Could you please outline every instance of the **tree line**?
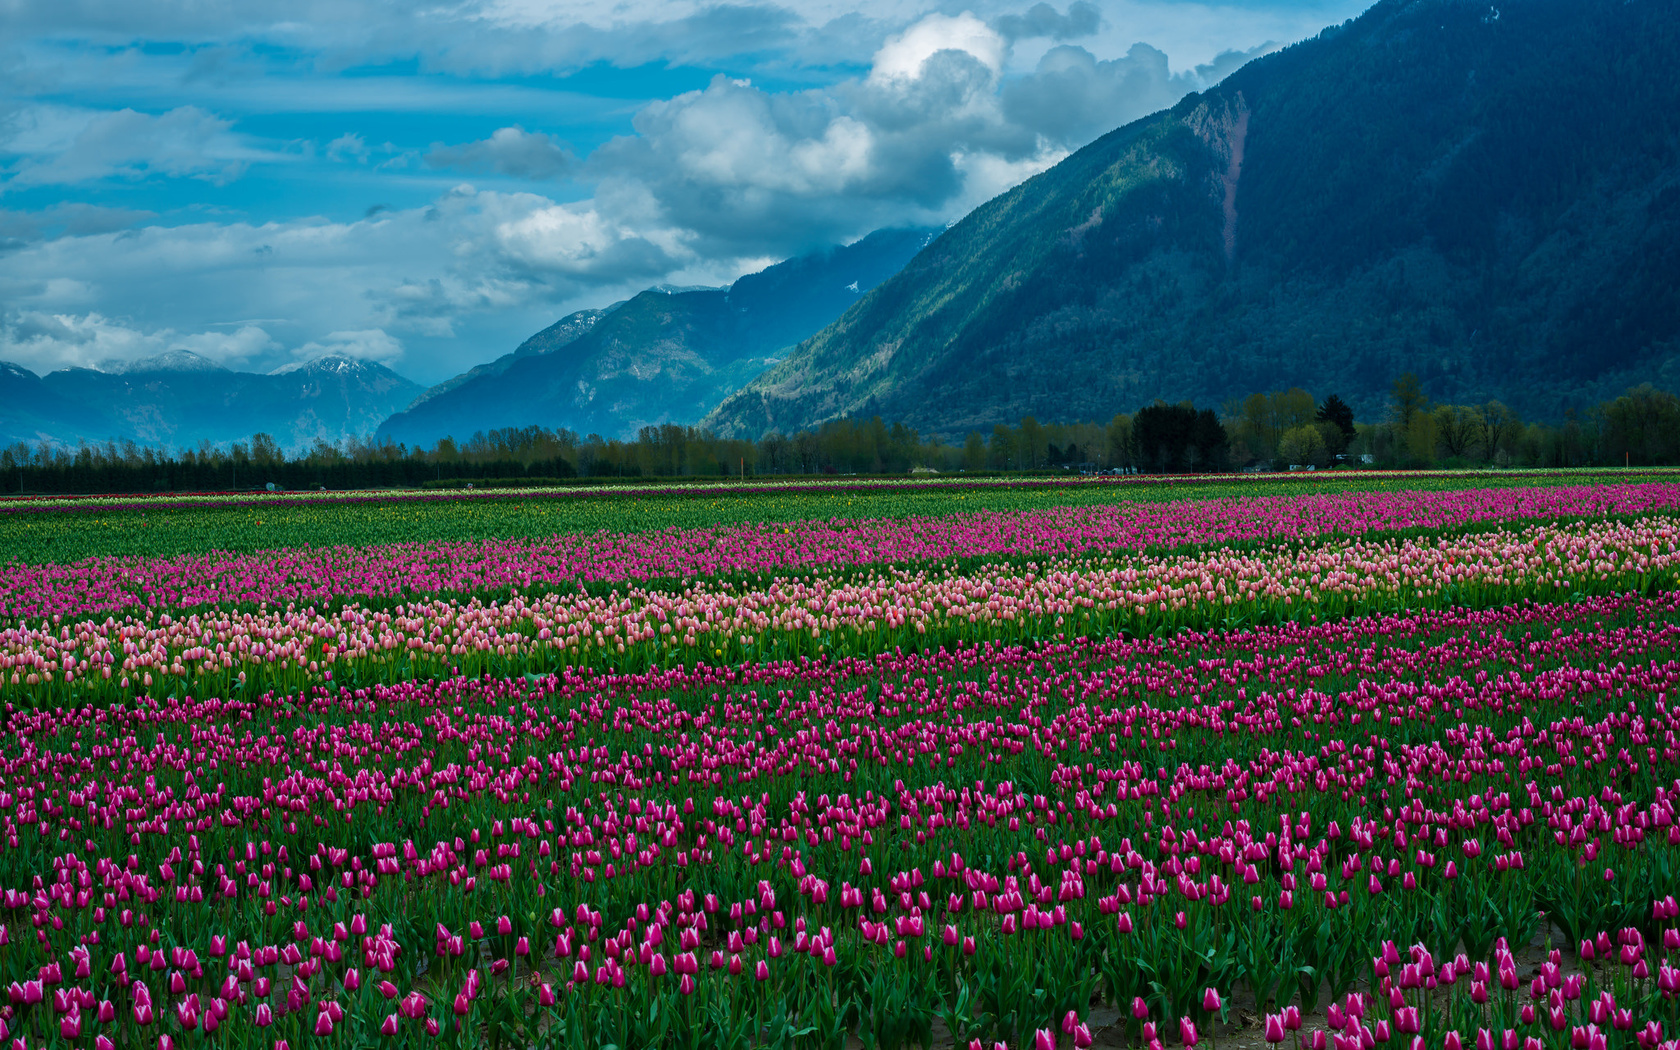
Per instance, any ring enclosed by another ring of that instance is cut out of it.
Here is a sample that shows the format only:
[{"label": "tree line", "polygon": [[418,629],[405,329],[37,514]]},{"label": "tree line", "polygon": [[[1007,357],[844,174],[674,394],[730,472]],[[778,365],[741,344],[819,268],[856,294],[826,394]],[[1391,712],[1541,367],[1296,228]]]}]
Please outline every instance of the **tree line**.
[{"label": "tree line", "polygon": [[756,441],[725,438],[699,428],[675,425],[645,427],[630,441],[533,426],[478,432],[462,442],[447,437],[428,447],[355,439],[288,454],[270,435],[256,434],[248,441],[170,451],[129,441],[69,446],[19,443],[0,450],[0,494],[314,489],[573,483],[628,478],[717,478],[764,476],[939,473],[1210,472],[1364,465],[1385,468],[1496,466],[1553,467],[1680,464],[1680,397],[1646,384],[1555,423],[1527,422],[1498,400],[1472,405],[1431,404],[1415,375],[1395,379],[1383,418],[1357,422],[1352,408],[1332,392],[1321,399],[1297,387],[1227,401],[1219,410],[1159,402],[1106,421],[1046,423],[1029,416],[951,441],[875,417],[834,421],[789,435],[773,432]]},{"label": "tree line", "polygon": [[1431,404],[1415,375],[1405,374],[1392,384],[1389,417],[1383,426],[1363,428],[1364,448],[1376,462],[1398,466],[1513,466],[1526,467],[1649,466],[1680,464],[1680,397],[1647,383],[1627,390],[1622,396],[1597,403],[1582,412],[1568,411],[1562,423],[1526,422],[1513,410],[1495,399],[1478,405]]}]

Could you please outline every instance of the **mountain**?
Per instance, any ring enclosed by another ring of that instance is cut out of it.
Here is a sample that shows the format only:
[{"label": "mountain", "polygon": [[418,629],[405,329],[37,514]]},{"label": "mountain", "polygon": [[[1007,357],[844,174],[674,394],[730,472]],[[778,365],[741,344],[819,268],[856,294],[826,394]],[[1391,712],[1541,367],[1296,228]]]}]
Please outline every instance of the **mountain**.
[{"label": "mountain", "polygon": [[1294,385],[1344,397],[1367,419],[1383,418],[1391,380],[1413,370],[1434,399],[1465,402],[1499,398],[1526,415],[1555,417],[1641,381],[1680,382],[1680,76],[1680,4],[1655,0],[1384,0],[1356,19],[1247,65],[1210,90],[1113,132],[974,211],[837,320],[719,406],[704,422],[721,433],[749,436],[873,412],[945,435],[1033,414],[1044,420],[1101,419],[1161,399],[1216,406],[1228,398]]},{"label": "mountain", "polygon": [[[187,351],[179,350],[128,364],[58,370],[34,381],[48,400],[39,403],[34,430],[63,442],[128,438],[144,444],[192,446],[205,440],[221,445],[266,431],[285,449],[302,449],[322,440],[332,443],[371,432],[387,415],[412,401],[422,388],[380,364],[333,355],[264,375],[232,371]],[[8,399],[0,417],[0,430],[18,430],[14,406],[25,403]]]},{"label": "mountain", "polygon": [[406,408],[411,412],[423,403],[457,388],[475,379],[502,375],[517,360],[539,354],[550,353],[572,343],[621,302],[605,309],[592,309],[575,312],[529,338],[513,351],[485,364],[478,365],[467,371],[428,388]]},{"label": "mountain", "polygon": [[0,445],[10,445],[21,441],[33,445],[41,441],[55,442],[98,441],[122,432],[121,425],[97,410],[64,398],[47,388],[36,374],[16,364],[0,361]]},{"label": "mountain", "polygon": [[439,385],[381,426],[377,436],[411,444],[429,444],[446,435],[463,440],[476,431],[535,424],[628,439],[644,426],[668,423],[691,424],[774,361],[773,356],[832,321],[931,241],[938,231],[912,228],[877,231],[857,242],[797,257],[743,277],[726,289],[650,289],[606,310],[573,314],[534,336],[512,353]]}]

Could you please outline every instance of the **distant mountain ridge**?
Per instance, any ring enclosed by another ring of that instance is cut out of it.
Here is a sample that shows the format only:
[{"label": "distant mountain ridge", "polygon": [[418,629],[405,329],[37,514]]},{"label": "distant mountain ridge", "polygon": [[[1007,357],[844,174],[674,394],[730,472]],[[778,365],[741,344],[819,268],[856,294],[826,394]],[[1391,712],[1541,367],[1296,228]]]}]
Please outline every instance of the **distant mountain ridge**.
[{"label": "distant mountain ridge", "polygon": [[898,269],[941,232],[933,228],[879,230],[857,242],[796,257],[741,278],[725,289],[650,289],[607,309],[573,313],[535,335],[511,353],[438,385],[380,426],[377,438],[427,446],[447,435],[463,441],[477,431],[530,424],[629,439],[644,425],[694,424],[721,400],[769,366],[775,354],[817,331]]},{"label": "distant mountain ridge", "polygon": [[406,409],[412,410],[419,405],[476,379],[501,375],[518,360],[539,354],[552,352],[568,345],[590,329],[602,317],[623,303],[619,303],[604,309],[590,309],[574,312],[528,339],[513,351],[494,360],[477,366],[426,389]]},{"label": "distant mountain ridge", "polygon": [[1227,398],[1294,385],[1343,395],[1367,419],[1382,418],[1391,379],[1414,370],[1436,400],[1502,400],[1525,414],[1554,418],[1640,381],[1680,384],[1680,76],[1680,3],[1634,0],[1383,0],[1357,19],[1245,66],[1214,88],[1111,133],[968,215],[854,307],[708,414],[704,424],[737,437],[806,428],[837,417],[876,414],[950,436],[1023,416],[1103,419],[1161,398],[1217,406]]},{"label": "distant mountain ridge", "polygon": [[150,357],[128,362],[118,360],[102,363],[96,371],[116,375],[134,375],[152,373],[183,372],[228,372],[225,367],[184,349],[175,349]]},{"label": "distant mountain ridge", "polygon": [[34,446],[41,442],[73,444],[79,441],[93,441],[130,436],[117,421],[97,410],[65,398],[47,387],[36,373],[13,363],[0,360],[0,444],[9,445],[21,442]]},{"label": "distant mountain ridge", "polygon": [[384,419],[412,401],[422,388],[378,363],[331,355],[268,374],[232,371],[187,350],[174,350],[158,356],[124,364],[57,370],[42,378],[22,367],[0,362],[0,442],[49,440],[65,444],[129,439],[146,445],[193,446],[205,441],[220,445],[249,439],[253,433],[267,432],[283,447],[297,451],[322,440],[330,444],[370,433]]}]

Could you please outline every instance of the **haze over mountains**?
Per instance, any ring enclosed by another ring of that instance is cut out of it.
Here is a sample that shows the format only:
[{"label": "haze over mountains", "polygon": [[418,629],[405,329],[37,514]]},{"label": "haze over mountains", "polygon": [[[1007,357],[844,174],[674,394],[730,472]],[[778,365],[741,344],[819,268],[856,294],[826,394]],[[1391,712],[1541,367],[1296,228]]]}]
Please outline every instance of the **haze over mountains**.
[{"label": "haze over mountains", "polygon": [[1112,133],[970,214],[881,287],[709,415],[704,423],[735,437],[805,428],[839,416],[875,414],[948,435],[1033,413],[1042,419],[1104,418],[1160,398],[1217,406],[1226,398],[1294,385],[1347,398],[1364,418],[1382,418],[1390,381],[1413,370],[1436,400],[1502,400],[1527,415],[1553,418],[1638,382],[1680,383],[1680,33],[1680,5],[1662,0],[1384,0],[1358,19],[1246,66],[1209,91]]}]

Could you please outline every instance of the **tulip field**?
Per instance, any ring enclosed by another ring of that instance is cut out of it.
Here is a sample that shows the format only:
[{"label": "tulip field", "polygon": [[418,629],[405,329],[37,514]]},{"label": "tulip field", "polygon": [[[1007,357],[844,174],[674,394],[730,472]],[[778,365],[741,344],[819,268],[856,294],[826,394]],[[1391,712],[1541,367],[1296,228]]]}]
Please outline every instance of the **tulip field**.
[{"label": "tulip field", "polygon": [[[794,523],[940,517],[983,511],[1014,512],[1226,497],[1310,495],[1325,492],[1369,493],[1507,489],[1536,492],[1555,487],[1577,487],[1592,476],[1573,471],[1463,474],[1419,472],[1397,483],[1391,474],[1347,471],[1324,475],[1081,478],[896,480],[844,479],[828,483],[755,481],[743,484],[688,487],[629,485],[570,489],[388,492],[211,493],[132,498],[100,496],[0,498],[0,556],[37,564],[78,562],[89,557],[187,555],[211,549],[246,552],[342,545],[362,547],[594,533],[614,534]],[[1617,473],[1616,482],[1680,480],[1680,470],[1653,469]]]},{"label": "tulip field", "polygon": [[[0,504],[0,649],[0,1048],[855,1048],[1277,1047],[1281,1050],[1680,1050],[1680,477],[1559,475],[1377,479],[857,489],[505,499]],[[286,514],[286,542],[263,547],[255,520]]]}]

